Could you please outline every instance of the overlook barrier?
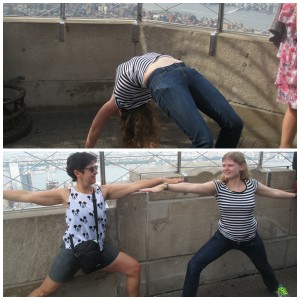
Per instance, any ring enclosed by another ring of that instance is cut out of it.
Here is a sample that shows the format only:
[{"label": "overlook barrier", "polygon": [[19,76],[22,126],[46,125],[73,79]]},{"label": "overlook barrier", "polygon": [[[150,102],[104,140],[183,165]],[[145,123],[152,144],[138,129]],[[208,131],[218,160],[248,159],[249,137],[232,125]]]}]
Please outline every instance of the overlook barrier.
[{"label": "overlook barrier", "polygon": [[[28,108],[38,110],[47,110],[51,108],[59,108],[65,111],[65,118],[72,118],[72,108],[89,107],[93,105],[99,107],[110,98],[114,84],[116,67],[133,56],[149,52],[167,53],[195,68],[211,81],[225,96],[244,122],[243,147],[250,145],[258,148],[275,147],[279,146],[282,118],[286,107],[275,102],[277,89],[274,84],[278,66],[277,49],[266,37],[228,33],[218,33],[216,52],[214,56],[209,55],[210,30],[180,27],[143,22],[136,28],[132,21],[94,20],[67,20],[64,42],[59,41],[59,26],[56,19],[45,19],[5,17],[3,26],[4,44],[4,55],[3,74],[5,82],[10,82],[21,77],[26,78],[18,83],[27,91],[26,101]],[[208,119],[208,126],[218,128],[216,123]],[[246,141],[250,136],[252,141]]]},{"label": "overlook barrier", "polygon": [[[108,223],[107,240],[142,263],[142,274],[141,295],[146,296],[155,296],[182,289],[187,263],[191,256],[216,232],[219,215],[216,202],[214,197],[204,197],[192,194],[175,193],[166,191],[157,194],[137,193],[110,203],[108,214]],[[41,282],[48,272],[51,264],[59,249],[65,228],[64,209],[58,207],[48,209],[8,213],[4,214],[3,260],[3,270],[4,296],[24,296]],[[256,196],[256,216],[259,225],[258,230],[264,241],[270,263],[275,270],[297,265],[297,232],[296,199],[272,199]],[[62,288],[55,296],[126,296],[125,277],[119,274],[113,274],[99,271],[89,275],[77,274],[74,280]],[[201,284],[216,282],[249,274],[255,274],[257,270],[243,253],[233,250],[209,265],[202,273]],[[251,171],[254,178],[271,187],[292,191],[296,175],[295,171],[284,169],[256,169]],[[205,182],[216,177],[219,171],[206,171],[198,174],[188,175],[190,182]]]}]

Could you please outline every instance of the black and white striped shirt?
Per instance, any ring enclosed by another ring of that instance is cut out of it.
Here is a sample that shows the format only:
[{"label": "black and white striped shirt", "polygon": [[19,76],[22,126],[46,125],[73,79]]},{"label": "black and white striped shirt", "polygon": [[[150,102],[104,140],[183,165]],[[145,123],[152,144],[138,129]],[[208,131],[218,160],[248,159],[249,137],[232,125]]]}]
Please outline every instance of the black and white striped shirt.
[{"label": "black and white striped shirt", "polygon": [[143,79],[146,71],[149,66],[159,57],[165,56],[166,57],[171,57],[168,55],[164,55],[157,53],[152,52],[141,56],[137,56],[123,63],[118,66],[117,71],[114,90],[114,95],[116,99],[116,103],[119,109],[123,109],[128,110],[136,108],[150,101],[152,97],[148,89],[144,85]]},{"label": "black and white striped shirt", "polygon": [[218,180],[214,181],[217,193],[216,196],[219,209],[221,215],[218,226],[221,233],[229,239],[239,242],[250,240],[255,237],[257,229],[257,222],[254,216],[255,200],[255,193],[258,186],[257,180],[253,179],[245,180],[246,188],[243,192],[235,192],[230,190],[224,182]]}]

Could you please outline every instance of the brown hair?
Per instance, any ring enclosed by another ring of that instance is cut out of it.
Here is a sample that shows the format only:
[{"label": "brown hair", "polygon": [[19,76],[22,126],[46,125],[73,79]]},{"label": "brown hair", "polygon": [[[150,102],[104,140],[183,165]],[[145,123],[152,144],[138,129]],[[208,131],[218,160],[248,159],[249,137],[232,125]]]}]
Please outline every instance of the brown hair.
[{"label": "brown hair", "polygon": [[159,123],[156,116],[153,105],[150,103],[148,103],[136,108],[131,110],[121,110],[120,117],[121,115],[121,139],[123,147],[132,148],[153,148],[159,146],[160,134],[160,128]]},{"label": "brown hair", "polygon": [[[241,166],[244,165],[243,171],[242,169],[240,172],[240,174],[241,180],[245,180],[250,178],[251,176],[251,174],[248,168],[248,167],[244,154],[241,152],[229,152],[225,154],[222,159],[222,162],[227,159],[229,159]],[[221,177],[221,181],[225,182],[227,181],[224,175],[222,173]]]}]

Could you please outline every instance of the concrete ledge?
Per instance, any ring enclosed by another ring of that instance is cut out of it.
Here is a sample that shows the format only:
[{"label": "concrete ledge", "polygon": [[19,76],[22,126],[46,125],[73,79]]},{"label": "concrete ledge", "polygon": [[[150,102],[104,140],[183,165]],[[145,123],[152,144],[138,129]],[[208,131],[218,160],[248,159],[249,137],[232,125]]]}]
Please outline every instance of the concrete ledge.
[{"label": "concrete ledge", "polygon": [[[274,83],[278,66],[277,49],[265,37],[245,36],[238,34],[222,33],[218,35],[218,48],[215,56],[208,55],[210,31],[197,28],[186,28],[142,22],[140,26],[139,42],[132,41],[132,28],[133,20],[68,20],[66,26],[65,42],[60,42],[58,37],[59,29],[58,19],[4,18],[3,38],[4,44],[4,58],[3,75],[5,82],[22,76],[26,79],[16,83],[27,89],[26,104],[29,108],[66,107],[72,108],[84,105],[103,105],[111,95],[117,66],[133,56],[153,51],[170,54],[198,70],[218,88],[244,121],[245,126],[239,146],[241,148],[274,148],[279,146],[282,119],[286,106],[275,102],[277,91]],[[54,140],[44,147],[83,147],[84,143],[79,142],[77,137],[75,146]],[[219,128],[215,123],[209,120],[213,136],[217,136]],[[111,148],[119,146],[117,141],[96,146]],[[171,147],[190,147],[190,143],[176,144],[171,143]],[[64,136],[69,136],[72,131],[65,131]],[[87,135],[91,120],[85,130]],[[29,147],[40,147],[38,143]],[[74,121],[74,127],[78,122]]]},{"label": "concrete ledge", "polygon": [[[219,214],[216,202],[214,197],[201,197],[200,195],[163,192],[158,194],[138,193],[116,201],[116,206],[108,210],[107,217],[108,221],[107,240],[121,250],[139,260],[142,265],[142,279],[141,292],[143,296],[151,296],[172,293],[181,289],[183,284],[187,263],[192,256],[214,233],[217,229]],[[54,258],[60,247],[65,226],[64,215],[59,207],[53,210],[36,210],[31,213],[27,210],[22,218],[22,213],[4,214],[3,233],[3,276],[4,296],[24,296],[41,282],[48,272]],[[259,225],[258,230],[263,239],[271,266],[276,270],[297,265],[297,210],[296,199],[269,199],[262,197],[256,197],[256,216]],[[68,283],[56,296],[126,296],[125,276],[100,271],[87,276],[79,272],[73,281]],[[203,285],[257,273],[256,269],[247,257],[239,251],[231,251],[212,263],[202,272],[200,281]],[[278,186],[286,190],[291,186],[290,181],[294,182],[296,174],[290,170],[279,171],[256,170],[253,174],[254,178],[266,180],[269,186]],[[201,178],[201,172],[195,176]],[[203,177],[208,175],[206,170]]]}]

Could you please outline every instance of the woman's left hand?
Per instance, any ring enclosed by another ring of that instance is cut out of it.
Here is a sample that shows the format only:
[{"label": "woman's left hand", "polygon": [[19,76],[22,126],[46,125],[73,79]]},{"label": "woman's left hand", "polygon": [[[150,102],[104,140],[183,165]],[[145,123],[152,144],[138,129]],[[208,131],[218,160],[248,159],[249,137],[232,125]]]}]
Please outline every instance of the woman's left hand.
[{"label": "woman's left hand", "polygon": [[176,184],[179,183],[184,182],[184,178],[182,177],[178,178],[166,178],[164,179],[164,183],[172,184]]}]

